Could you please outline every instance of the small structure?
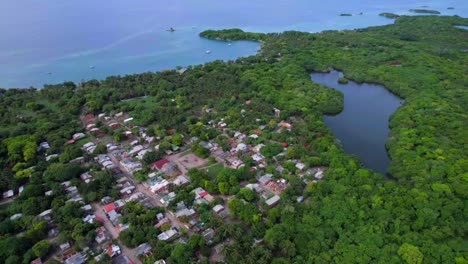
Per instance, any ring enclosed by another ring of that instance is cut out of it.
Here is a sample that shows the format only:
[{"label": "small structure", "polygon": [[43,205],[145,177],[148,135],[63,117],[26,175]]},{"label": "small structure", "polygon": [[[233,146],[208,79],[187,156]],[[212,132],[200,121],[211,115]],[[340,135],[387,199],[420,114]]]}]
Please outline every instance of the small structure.
[{"label": "small structure", "polygon": [[147,243],[144,243],[140,245],[136,248],[136,253],[135,253],[137,257],[143,256],[147,256],[151,255],[152,246]]},{"label": "small structure", "polygon": [[179,186],[185,185],[190,183],[190,181],[188,177],[183,175],[179,176],[173,181],[173,183],[174,185]]},{"label": "small structure", "polygon": [[209,228],[204,231],[203,231],[202,235],[205,240],[205,241],[209,242],[210,241],[214,238],[215,234],[214,230],[211,228]]},{"label": "small structure", "polygon": [[10,220],[13,221],[17,219],[19,219],[24,215],[20,213],[16,214],[15,214],[10,217]]},{"label": "small structure", "polygon": [[135,119],[132,117],[128,118],[123,121],[126,125],[127,124],[133,121]]},{"label": "small structure", "polygon": [[120,246],[113,244],[109,245],[109,246],[107,250],[108,255],[112,258],[112,257],[117,256],[121,254],[121,251]]},{"label": "small structure", "polygon": [[175,213],[175,215],[177,218],[184,217],[192,217],[197,214],[196,213],[194,209],[192,209],[184,208],[180,210]]},{"label": "small structure", "polygon": [[225,211],[225,207],[222,205],[217,205],[212,208],[214,209],[212,209],[214,213],[218,216],[222,218],[225,218],[227,216],[227,212]]},{"label": "small structure", "polygon": [[170,183],[166,180],[165,179],[163,180],[158,182],[151,186],[150,187],[151,192],[156,193],[163,193],[168,192]]},{"label": "small structure", "polygon": [[76,133],[72,136],[73,140],[77,141],[81,139],[86,137],[86,136],[85,134],[80,132],[81,133]]},{"label": "small structure", "polygon": [[14,196],[14,192],[13,190],[9,190],[3,193],[3,199],[8,199],[13,197]]},{"label": "small structure", "polygon": [[274,111],[275,117],[280,118],[281,112],[279,109],[275,108],[274,107]]},{"label": "small structure", "polygon": [[302,170],[307,166],[303,163],[300,162],[296,164],[295,166],[298,170]]},{"label": "small structure", "polygon": [[36,217],[40,220],[49,222],[52,221],[52,209],[47,209],[49,210],[45,210]]},{"label": "small structure", "polygon": [[106,227],[101,226],[94,231],[96,231],[96,235],[95,240],[98,244],[101,244],[109,239],[107,232],[108,231],[104,228]]},{"label": "small structure", "polygon": [[285,128],[288,130],[290,130],[294,127],[289,123],[284,121],[281,121],[279,124],[280,127]]},{"label": "small structure", "polygon": [[67,259],[65,260],[64,264],[84,264],[86,261],[86,257],[80,252],[73,255]]},{"label": "small structure", "polygon": [[81,180],[85,182],[86,183],[87,183],[91,182],[93,177],[89,172],[86,172],[80,175]]},{"label": "small structure", "polygon": [[162,159],[157,161],[152,164],[153,168],[159,170],[157,171],[161,171],[164,165],[168,164],[170,161],[166,159]]},{"label": "small structure", "polygon": [[274,195],[274,196],[265,201],[266,205],[271,208],[272,207],[276,206],[279,202],[280,201],[280,197],[278,195]]},{"label": "small structure", "polygon": [[157,161],[152,164],[153,168],[154,168],[163,173],[169,176],[174,177],[180,175],[180,171],[177,165],[173,163],[166,159],[162,159],[158,161]]},{"label": "small structure", "polygon": [[272,175],[268,174],[261,176],[258,181],[260,184],[265,185],[272,180]]},{"label": "small structure", "polygon": [[164,241],[168,241],[169,242],[177,238],[178,234],[178,230],[174,227],[170,229],[164,232],[163,232],[157,236],[158,240]]},{"label": "small structure", "polygon": [[31,264],[42,264],[42,262],[41,258],[38,258],[34,259],[34,260],[29,263]]},{"label": "small structure", "polygon": [[39,146],[40,148],[45,149],[50,149],[50,146],[48,142],[41,142]]}]

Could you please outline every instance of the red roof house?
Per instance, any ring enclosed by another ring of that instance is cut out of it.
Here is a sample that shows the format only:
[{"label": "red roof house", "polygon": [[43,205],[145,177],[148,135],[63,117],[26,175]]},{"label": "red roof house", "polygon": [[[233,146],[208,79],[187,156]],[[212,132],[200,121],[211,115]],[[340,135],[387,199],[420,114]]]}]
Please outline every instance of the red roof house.
[{"label": "red roof house", "polygon": [[166,159],[162,159],[160,160],[155,162],[151,165],[156,169],[161,170],[165,164],[169,163],[170,162]]},{"label": "red roof house", "polygon": [[117,209],[116,205],[112,202],[113,203],[110,203],[104,206],[104,210],[107,214],[108,213],[112,211]]},{"label": "red roof house", "polygon": [[292,129],[292,125],[291,124],[284,121],[282,121],[279,123],[279,127],[280,126],[287,129]]}]

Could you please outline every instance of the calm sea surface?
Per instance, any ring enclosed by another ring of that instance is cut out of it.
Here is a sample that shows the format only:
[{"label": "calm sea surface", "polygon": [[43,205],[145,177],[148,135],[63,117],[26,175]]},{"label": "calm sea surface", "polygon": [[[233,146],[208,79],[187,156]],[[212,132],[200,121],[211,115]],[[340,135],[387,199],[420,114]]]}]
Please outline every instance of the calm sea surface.
[{"label": "calm sea surface", "polygon": [[[259,49],[258,44],[251,42],[236,42],[229,46],[224,42],[212,41],[199,38],[198,33],[206,29],[216,29],[238,27],[248,31],[275,32],[287,30],[297,30],[313,32],[329,29],[350,29],[392,23],[392,20],[377,16],[381,12],[393,12],[401,14],[409,14],[408,9],[424,6],[441,11],[445,15],[453,15],[468,16],[468,0],[432,0],[425,1],[389,0],[332,0],[326,1],[304,0],[293,1],[279,0],[246,0],[228,1],[200,0],[196,1],[126,0],[101,1],[89,0],[49,0],[45,1],[33,0],[1,0],[0,5],[0,87],[41,87],[46,83],[57,83],[68,80],[75,81],[104,78],[108,76],[153,71],[206,62],[219,59],[226,60],[254,54]],[[340,12],[355,14],[350,17],[339,16]],[[178,30],[173,33],[166,31],[170,26]],[[456,8],[448,11],[447,6]]]}]

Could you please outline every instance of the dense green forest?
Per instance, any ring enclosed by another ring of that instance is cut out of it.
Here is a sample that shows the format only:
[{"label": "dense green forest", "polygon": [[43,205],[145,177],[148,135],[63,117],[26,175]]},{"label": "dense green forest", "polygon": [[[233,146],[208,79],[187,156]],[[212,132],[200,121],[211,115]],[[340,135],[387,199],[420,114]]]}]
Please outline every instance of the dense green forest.
[{"label": "dense green forest", "polygon": [[[218,61],[190,67],[183,73],[175,70],[162,72],[110,77],[106,79],[46,86],[42,89],[20,89],[0,90],[0,163],[1,167],[0,190],[5,190],[26,184],[26,189],[14,202],[0,209],[0,263],[26,263],[37,254],[31,248],[45,238],[43,223],[31,221],[35,215],[48,208],[53,208],[64,236],[84,243],[90,238],[85,236],[88,227],[72,225],[78,211],[74,203],[64,206],[64,195],[57,187],[59,181],[77,179],[81,169],[66,163],[80,151],[63,145],[73,134],[84,130],[79,122],[79,114],[126,111],[135,118],[137,124],[149,127],[156,134],[163,134],[168,129],[174,129],[179,133],[209,139],[218,138],[216,132],[204,129],[197,124],[221,118],[240,131],[250,132],[258,128],[257,118],[264,124],[274,127],[273,108],[281,109],[281,118],[292,121],[294,129],[287,133],[268,133],[264,137],[281,142],[288,142],[296,147],[297,153],[290,154],[314,166],[329,166],[323,181],[306,186],[292,175],[285,175],[292,186],[282,194],[281,206],[265,210],[260,219],[256,208],[249,211],[249,206],[234,211],[242,222],[224,226],[224,235],[233,239],[225,251],[227,263],[468,263],[468,93],[468,32],[453,25],[468,25],[468,19],[457,17],[413,17],[401,16],[393,25],[346,31],[328,31],[316,34],[291,31],[272,34],[246,33],[239,29],[203,32],[200,36],[223,40],[261,40],[262,49],[257,55],[226,62]],[[323,114],[339,113],[343,106],[343,96],[338,92],[311,82],[309,73],[313,71],[327,71],[333,68],[343,71],[347,79],[359,82],[379,83],[404,99],[405,103],[390,119],[391,134],[387,146],[392,161],[389,173],[394,180],[389,180],[363,167],[358,160],[345,154],[322,119]],[[185,252],[180,263],[193,261],[195,246],[181,244],[158,253],[160,258],[173,257],[179,252]],[[103,179],[96,186],[82,191],[88,194],[85,199],[92,202],[103,196],[102,190],[111,189],[112,182]],[[46,153],[36,147],[46,139],[52,147]],[[26,216],[19,223],[10,221],[9,216],[18,213]],[[47,162],[44,154],[60,153],[60,159]],[[56,191],[44,199],[45,186]],[[297,203],[295,197],[301,195],[307,197],[305,203]],[[216,113],[206,113],[205,108],[214,108]],[[144,96],[148,97],[129,101],[121,100]],[[264,239],[264,243],[254,243],[254,239]],[[26,229],[26,235],[14,235]],[[135,212],[141,213],[139,208],[129,208]],[[237,209],[235,199],[232,206]]]}]

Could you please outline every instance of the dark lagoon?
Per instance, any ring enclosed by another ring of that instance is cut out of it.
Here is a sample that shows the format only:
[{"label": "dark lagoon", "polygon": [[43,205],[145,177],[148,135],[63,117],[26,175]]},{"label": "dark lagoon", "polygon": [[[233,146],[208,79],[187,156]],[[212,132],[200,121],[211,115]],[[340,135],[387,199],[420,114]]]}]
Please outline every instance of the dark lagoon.
[{"label": "dark lagoon", "polygon": [[402,104],[403,100],[391,93],[381,85],[369,84],[365,83],[359,84],[351,81],[347,84],[339,84],[338,79],[344,75],[340,72],[336,71],[332,71],[328,73],[315,73],[311,74],[312,80],[316,83],[338,90],[344,94],[344,110],[340,113],[334,116],[324,116],[325,122],[335,135],[341,142],[344,149],[349,154],[358,156],[366,167],[385,175],[390,164],[390,160],[387,153],[385,146],[390,131],[388,126],[390,117],[397,109]]}]

